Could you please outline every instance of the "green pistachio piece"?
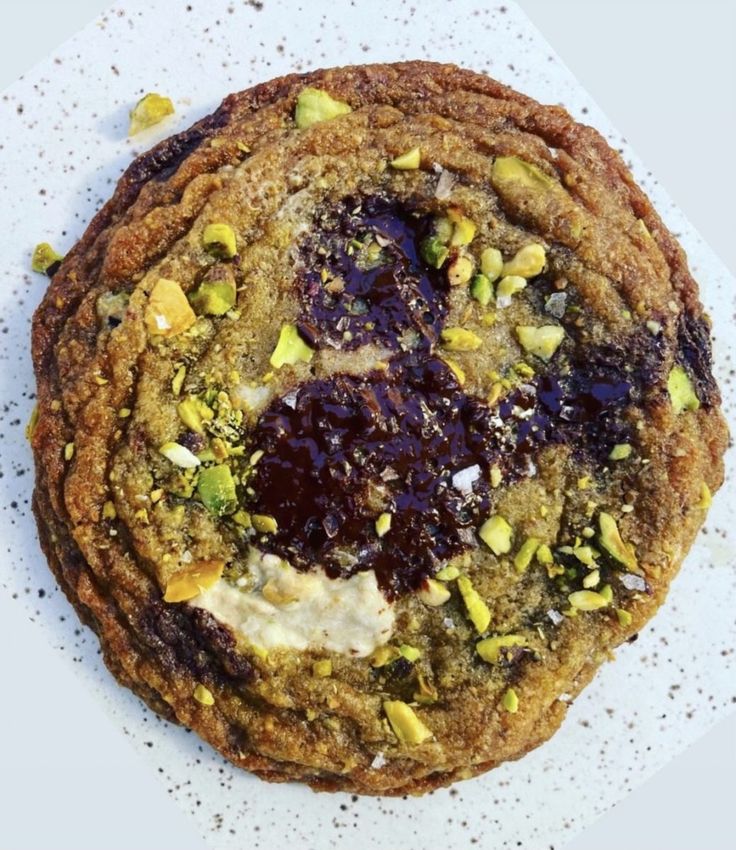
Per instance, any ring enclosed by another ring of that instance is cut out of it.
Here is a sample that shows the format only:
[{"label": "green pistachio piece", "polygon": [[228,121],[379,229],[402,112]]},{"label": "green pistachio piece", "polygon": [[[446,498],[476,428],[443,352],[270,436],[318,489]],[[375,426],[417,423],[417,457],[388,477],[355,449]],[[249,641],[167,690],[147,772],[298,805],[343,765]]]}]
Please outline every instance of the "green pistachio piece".
[{"label": "green pistachio piece", "polygon": [[503,697],[502,702],[504,709],[510,713],[514,713],[518,712],[519,702],[518,696],[513,688],[508,688]]},{"label": "green pistachio piece", "polygon": [[415,170],[419,169],[421,160],[421,151],[419,147],[415,147],[410,150],[390,161],[390,165],[395,169],[400,170]]},{"label": "green pistachio piece", "polygon": [[448,245],[452,237],[454,230],[454,225],[448,216],[441,216],[443,217],[436,218],[433,225],[434,235],[443,245]]},{"label": "green pistachio piece", "polygon": [[536,551],[536,559],[540,565],[546,566],[551,565],[554,561],[550,547],[546,544],[541,544]]},{"label": "green pistachio piece", "polygon": [[418,688],[413,695],[413,699],[420,704],[428,705],[436,702],[438,698],[438,692],[436,688],[426,680],[421,671],[417,671],[417,682]]},{"label": "green pistachio piece", "polygon": [[504,264],[502,271],[503,276],[520,276],[526,279],[534,277],[540,274],[544,269],[546,262],[546,253],[544,247],[540,244],[535,243],[526,246],[520,249],[511,260]]},{"label": "green pistachio piece", "polygon": [[472,259],[466,256],[457,256],[449,266],[447,272],[448,281],[451,286],[457,286],[467,284],[473,276],[474,266]]},{"label": "green pistachio piece", "polygon": [[278,342],[270,358],[270,365],[279,370],[284,364],[293,365],[299,362],[310,362],[314,353],[313,349],[301,338],[296,327],[288,324],[282,326]]},{"label": "green pistachio piece", "polygon": [[517,275],[503,277],[498,283],[496,287],[496,293],[497,303],[500,308],[507,307],[512,303],[512,296],[526,288],[527,282],[525,278]]},{"label": "green pistachio piece", "polygon": [[251,519],[252,526],[258,533],[267,534],[275,534],[278,530],[278,525],[276,519],[268,515],[264,515],[252,514]]},{"label": "green pistachio piece", "polygon": [[331,659],[321,659],[313,663],[312,668],[313,676],[321,678],[325,678],[332,675],[332,663]]},{"label": "green pistachio piece", "polygon": [[401,654],[398,647],[387,644],[376,648],[369,658],[369,662],[373,668],[380,668],[386,666],[401,657]]},{"label": "green pistachio piece", "polygon": [[437,572],[434,577],[445,582],[454,580],[458,578],[460,574],[460,570],[455,565],[448,565]]},{"label": "green pistachio piece", "polygon": [[65,258],[56,252],[50,244],[44,242],[37,245],[33,252],[31,266],[33,271],[44,274],[53,274],[57,265]]},{"label": "green pistachio piece", "polygon": [[421,651],[417,648],[407,644],[401,644],[399,647],[399,652],[401,656],[412,663],[415,662],[421,658]]},{"label": "green pistachio piece", "polygon": [[493,163],[491,175],[494,183],[502,184],[511,182],[520,184],[533,191],[545,191],[556,185],[556,181],[536,166],[516,157],[508,156],[504,157],[497,157]]},{"label": "green pistachio piece", "polygon": [[412,745],[420,744],[432,736],[432,732],[417,716],[410,706],[400,700],[388,700],[383,702],[383,709],[394,733],[401,742]]},{"label": "green pistachio piece", "polygon": [[517,326],[516,331],[520,344],[525,351],[538,357],[546,362],[550,360],[561,344],[565,336],[564,329],[558,325],[536,326]]},{"label": "green pistachio piece", "polygon": [[223,259],[228,259],[234,257],[237,252],[237,243],[234,230],[229,225],[222,223],[214,223],[206,226],[203,233],[202,242],[205,249],[214,256]]},{"label": "green pistachio piece", "polygon": [[198,398],[193,396],[188,396],[177,404],[177,412],[182,422],[191,430],[199,434],[204,434],[204,422],[211,421],[214,417],[214,411]]},{"label": "green pistachio piece", "polygon": [[489,277],[482,273],[474,275],[470,287],[470,294],[483,307],[487,306],[490,302],[493,296],[493,286]]},{"label": "green pistachio piece", "polygon": [[619,444],[614,445],[608,456],[610,460],[615,461],[623,460],[629,457],[632,452],[632,446],[627,443]]},{"label": "green pistachio piece", "polygon": [[514,558],[514,565],[517,572],[524,573],[529,566],[541,542],[536,537],[529,537],[522,545]]},{"label": "green pistachio piece", "polygon": [[191,304],[197,314],[222,316],[235,306],[237,294],[234,274],[230,266],[223,264],[217,264],[210,269],[198,287],[188,297]]},{"label": "green pistachio piece", "polygon": [[641,573],[635,554],[633,546],[624,542],[621,536],[615,520],[609,513],[601,512],[599,516],[599,541],[602,548],[606,550],[614,559],[625,566],[629,571]]},{"label": "green pistachio piece", "polygon": [[316,123],[332,119],[351,112],[351,107],[346,103],[334,99],[327,92],[311,87],[307,87],[298,95],[295,111],[295,121],[298,128],[303,129]]},{"label": "green pistachio piece", "polygon": [[687,410],[694,411],[699,409],[700,403],[689,376],[682,366],[676,365],[670,372],[667,383],[668,390],[673,408],[675,413],[679,414]]},{"label": "green pistachio piece", "polygon": [[450,244],[454,247],[459,247],[467,245],[471,243],[477,231],[477,226],[473,221],[465,216],[460,216],[456,222],[455,222]]},{"label": "green pistachio piece", "polygon": [[148,93],[136,104],[130,114],[130,122],[128,135],[132,136],[158,123],[168,116],[174,113],[174,107],[170,98],[154,93]]},{"label": "green pistachio piece", "polygon": [[470,579],[465,576],[459,576],[457,580],[457,584],[464,601],[468,615],[479,634],[481,634],[486,631],[490,622],[490,612],[486,604],[481,598],[474,588]]},{"label": "green pistachio piece", "polygon": [[238,504],[235,483],[229,467],[224,464],[204,468],[199,475],[197,485],[197,490],[200,500],[210,512],[218,516],[222,516],[236,512]]},{"label": "green pistachio piece", "polygon": [[392,514],[388,512],[382,512],[375,522],[375,528],[377,536],[381,538],[390,530],[392,521]]},{"label": "green pistachio piece", "polygon": [[477,652],[484,661],[493,664],[497,664],[501,659],[502,651],[507,648],[522,646],[526,646],[527,642],[523,636],[512,634],[488,637],[478,642],[475,647]]},{"label": "green pistachio piece", "polygon": [[624,609],[616,608],[616,613],[619,624],[623,627],[628,627],[631,623],[633,618],[630,612]]},{"label": "green pistachio piece", "polygon": [[581,611],[594,611],[608,606],[610,601],[601,593],[590,590],[581,590],[569,594],[568,600],[573,609]]},{"label": "green pistachio piece", "polygon": [[700,489],[700,499],[696,506],[699,510],[707,510],[710,508],[713,499],[711,491],[706,482],[702,481]]},{"label": "green pistachio piece", "polygon": [[443,347],[450,351],[462,351],[464,352],[477,350],[481,346],[482,342],[481,338],[471,331],[460,327],[446,328],[441,331],[441,340]]},{"label": "green pistachio piece", "polygon": [[504,265],[501,250],[489,247],[483,250],[480,258],[481,272],[488,277],[492,283],[501,276]]},{"label": "green pistachio piece", "polygon": [[422,585],[417,592],[418,598],[425,604],[431,607],[438,607],[447,602],[451,595],[450,590],[440,581],[432,579],[427,579]]},{"label": "green pistachio piece", "polygon": [[513,532],[509,523],[501,515],[494,515],[484,522],[478,532],[480,537],[493,552],[497,556],[509,553],[512,546],[512,536]]},{"label": "green pistachio piece", "polygon": [[422,241],[420,248],[422,257],[427,264],[432,267],[438,269],[442,267],[449,254],[449,250],[439,237],[428,237]]}]

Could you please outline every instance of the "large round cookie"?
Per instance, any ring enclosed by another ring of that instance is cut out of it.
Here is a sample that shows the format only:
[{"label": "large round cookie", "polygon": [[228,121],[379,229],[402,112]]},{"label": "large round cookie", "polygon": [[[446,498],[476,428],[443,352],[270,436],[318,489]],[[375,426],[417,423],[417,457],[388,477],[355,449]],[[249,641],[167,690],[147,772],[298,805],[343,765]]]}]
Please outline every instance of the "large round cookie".
[{"label": "large round cookie", "polygon": [[34,501],[42,544],[58,580],[83,619],[98,633],[111,672],[159,712],[192,728],[235,763],[270,780],[302,780],[317,788],[384,794],[420,793],[520,756],[555,732],[572,700],[616,646],[636,633],[660,606],[721,480],[726,432],[711,371],[709,327],[683,253],[617,156],[597,132],[488,78],[451,66],[413,62],[329,70],[282,78],[227,98],[216,113],[137,159],[57,272],[34,319],[33,354],[38,383],[38,418],[32,438],[38,473]]}]

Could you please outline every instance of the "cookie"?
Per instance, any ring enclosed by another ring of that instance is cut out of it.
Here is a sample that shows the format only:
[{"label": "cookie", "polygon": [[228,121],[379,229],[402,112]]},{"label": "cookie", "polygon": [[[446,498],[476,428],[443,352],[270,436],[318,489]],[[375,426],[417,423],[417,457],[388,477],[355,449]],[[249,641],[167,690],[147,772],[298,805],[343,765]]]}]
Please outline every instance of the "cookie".
[{"label": "cookie", "polygon": [[42,546],[62,589],[100,641],[109,670],[156,711],[191,728],[234,763],[270,781],[304,781],[315,788],[369,794],[419,794],[519,757],[554,734],[570,702],[617,646],[634,636],[659,608],[721,482],[727,435],[711,365],[709,326],[683,252],[614,152],[597,132],[486,77],[453,66],[410,62],[342,68],[284,77],[227,98],[215,113],[135,160],[72,252],[58,265],[32,325],[39,408],[32,434],[37,476],[34,503]]}]

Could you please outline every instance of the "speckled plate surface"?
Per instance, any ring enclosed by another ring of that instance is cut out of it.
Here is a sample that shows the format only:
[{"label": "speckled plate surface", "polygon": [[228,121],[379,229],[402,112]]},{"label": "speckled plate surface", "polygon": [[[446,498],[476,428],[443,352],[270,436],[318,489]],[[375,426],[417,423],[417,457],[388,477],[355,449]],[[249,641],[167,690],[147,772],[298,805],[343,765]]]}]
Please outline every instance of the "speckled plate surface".
[{"label": "speckled plate surface", "polygon": [[[389,0],[354,0],[350,3],[220,0],[135,0],[110,10],[4,93],[0,105],[0,186],[5,201],[1,218],[0,357],[0,505],[3,533],[2,604],[21,604],[54,646],[67,648],[70,685],[85,680],[161,776],[212,847],[272,848],[289,841],[316,850],[338,846],[360,834],[360,847],[412,850],[431,845],[451,849],[475,845],[496,848],[558,847],[697,738],[736,704],[733,648],[736,644],[733,609],[723,601],[734,598],[736,533],[728,511],[736,499],[736,483],[729,477],[664,607],[636,643],[620,649],[616,664],[605,667],[571,709],[563,728],[551,741],[519,762],[422,799],[386,800],[315,794],[302,786],[272,786],[233,769],[193,736],[164,722],[141,722],[149,712],[128,692],[115,686],[99,660],[96,640],[79,626],[62,594],[55,587],[38,547],[29,505],[32,482],[31,455],[22,433],[34,400],[28,336],[31,316],[47,281],[28,272],[33,244],[46,239],[63,252],[76,241],[132,156],[212,110],[225,94],[290,71],[330,65],[417,58],[451,61],[488,73],[544,102],[561,102],[578,118],[596,126],[633,161],[635,174],[687,251],[705,303],[714,320],[716,372],[725,396],[725,410],[734,431],[734,281],[643,166],[516,6],[492,6],[467,0],[414,4]],[[170,95],[177,105],[176,117],[130,142],[126,139],[127,111],[149,89]],[[449,13],[464,26],[436,26]]]}]

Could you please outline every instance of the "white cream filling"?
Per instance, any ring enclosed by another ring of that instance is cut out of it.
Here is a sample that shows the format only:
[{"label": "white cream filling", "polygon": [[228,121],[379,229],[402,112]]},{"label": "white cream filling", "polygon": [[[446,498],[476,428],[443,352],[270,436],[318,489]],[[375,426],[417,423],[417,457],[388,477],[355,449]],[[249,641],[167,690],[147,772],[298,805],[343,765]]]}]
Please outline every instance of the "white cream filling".
[{"label": "white cream filling", "polygon": [[250,579],[246,579],[247,589],[235,586],[222,579],[192,600],[190,604],[207,610],[219,621],[244,635],[251,644],[267,649],[282,647],[304,650],[326,650],[355,657],[364,657],[389,640],[394,629],[394,612],[379,588],[373,571],[360,572],[346,579],[330,579],[320,568],[308,573],[300,572],[278,557],[252,549],[248,564]]}]

